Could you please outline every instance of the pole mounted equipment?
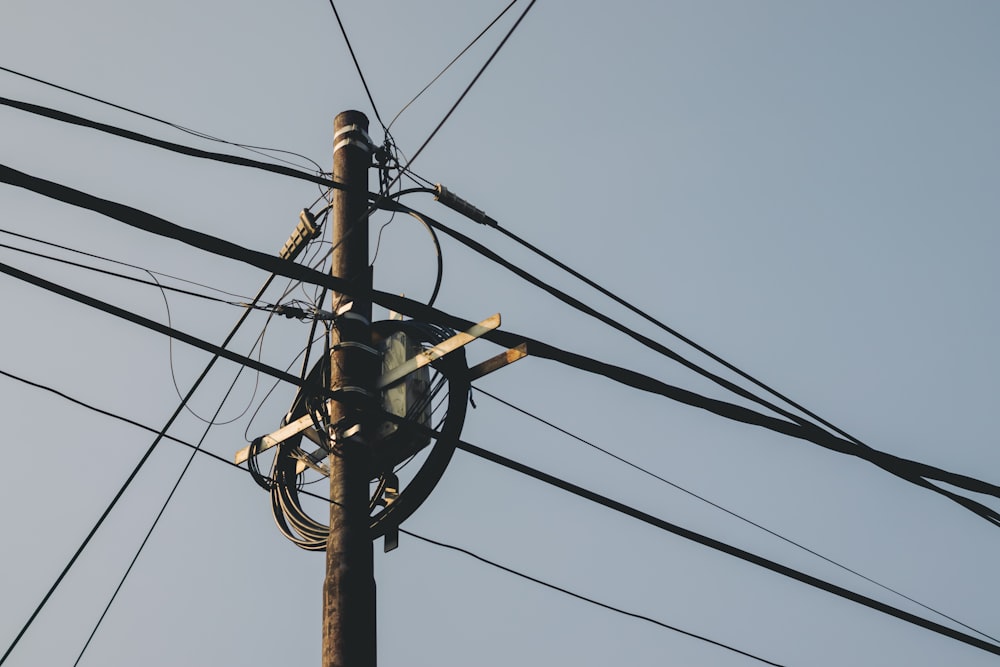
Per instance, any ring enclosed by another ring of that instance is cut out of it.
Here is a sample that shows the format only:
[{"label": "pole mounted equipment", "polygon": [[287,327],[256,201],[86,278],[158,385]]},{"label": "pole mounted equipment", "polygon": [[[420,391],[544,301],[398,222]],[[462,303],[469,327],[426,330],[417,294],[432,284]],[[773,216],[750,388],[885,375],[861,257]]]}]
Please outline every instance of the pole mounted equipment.
[{"label": "pole mounted equipment", "polygon": [[[499,313],[460,333],[431,323],[397,319],[372,322],[372,302],[333,291],[330,312],[313,307],[312,317],[330,322],[329,350],[312,368],[277,431],[258,437],[235,455],[236,464],[246,463],[253,479],[270,494],[273,515],[280,532],[302,549],[326,552],[326,574],[323,591],[323,667],[376,667],[376,602],[372,540],[383,536],[386,552],[398,546],[399,525],[419,507],[439,482],[459,441],[470,399],[471,381],[526,356],[524,344],[469,368],[464,346],[501,325]],[[368,119],[358,111],[345,111],[335,118],[333,180],[340,186],[332,192],[330,223],[332,240],[331,272],[363,293],[371,293],[373,280],[369,257],[368,170],[372,167],[374,146],[367,133]],[[300,502],[300,485],[326,477],[330,486],[329,522],[312,518]],[[297,228],[279,255],[292,261],[319,232],[314,216],[304,210]],[[481,211],[439,186],[439,201],[483,224],[497,224]],[[269,475],[262,473],[259,457],[268,450],[273,450]],[[287,307],[284,315],[300,309]]]}]

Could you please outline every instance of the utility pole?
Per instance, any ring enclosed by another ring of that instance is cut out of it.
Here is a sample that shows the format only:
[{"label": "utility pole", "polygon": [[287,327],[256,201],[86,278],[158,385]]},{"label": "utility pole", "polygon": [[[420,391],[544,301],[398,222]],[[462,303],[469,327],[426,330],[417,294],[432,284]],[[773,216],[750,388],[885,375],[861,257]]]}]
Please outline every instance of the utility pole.
[{"label": "utility pole", "polygon": [[[370,453],[368,446],[372,433],[360,408],[374,402],[374,385],[380,369],[378,355],[371,350],[371,302],[336,293],[332,295],[334,312],[353,300],[353,307],[337,319],[331,333],[330,389],[340,390],[346,399],[330,403],[330,529],[326,550],[326,570],[323,599],[323,667],[376,667],[376,598],[369,504]],[[355,110],[339,113],[334,122],[333,180],[346,186],[345,190],[333,190],[332,225],[332,274],[364,290],[373,286],[369,260],[367,201],[368,172],[372,159],[367,116]]]}]

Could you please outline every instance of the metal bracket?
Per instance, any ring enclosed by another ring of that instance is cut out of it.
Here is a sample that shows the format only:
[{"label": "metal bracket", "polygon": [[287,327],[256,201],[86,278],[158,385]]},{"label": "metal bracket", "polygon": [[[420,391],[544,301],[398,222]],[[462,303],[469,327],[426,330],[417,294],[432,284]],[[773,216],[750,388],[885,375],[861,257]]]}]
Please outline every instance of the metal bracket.
[{"label": "metal bracket", "polygon": [[425,350],[379,377],[376,383],[376,388],[381,390],[399,381],[404,377],[422,367],[426,366],[447,354],[462,347],[486,333],[499,327],[501,320],[500,314],[497,313],[469,329],[465,332],[456,334],[443,342]]},{"label": "metal bracket", "polygon": [[473,381],[508,365],[528,355],[527,345],[523,343],[519,345],[474,366],[469,369],[469,381]]},{"label": "metal bracket", "polygon": [[[309,435],[308,429],[314,425],[314,414],[307,414],[269,434],[257,438],[254,442],[259,442],[257,449],[258,454],[279,444],[299,434]],[[247,461],[251,447],[249,445],[237,452],[234,458],[235,464],[239,465]],[[372,393],[357,387],[344,387],[339,390],[355,393],[360,393],[368,398],[372,397]],[[357,433],[356,429],[361,428],[356,424],[344,430],[344,437],[349,437]],[[323,443],[317,443],[323,447]],[[333,402],[329,401],[327,405]]]},{"label": "metal bracket", "polygon": [[[385,476],[385,484],[381,504],[388,508],[399,496],[399,481],[397,475],[388,472]],[[398,527],[394,527],[385,532],[384,539],[384,553],[387,553],[399,547],[399,532]]]},{"label": "metal bracket", "polygon": [[331,349],[333,352],[340,349],[353,348],[360,349],[371,354],[378,356],[380,353],[377,349],[363,343],[352,341],[342,341],[333,345]]}]

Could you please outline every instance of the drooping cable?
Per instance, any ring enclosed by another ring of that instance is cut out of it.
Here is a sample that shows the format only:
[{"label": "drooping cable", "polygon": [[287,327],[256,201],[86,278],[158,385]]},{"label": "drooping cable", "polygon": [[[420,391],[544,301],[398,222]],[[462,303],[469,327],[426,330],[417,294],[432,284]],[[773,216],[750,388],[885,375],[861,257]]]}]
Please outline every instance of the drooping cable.
[{"label": "drooping cable", "polygon": [[[496,330],[483,334],[483,338],[508,348],[528,343],[533,357],[547,359],[607,378],[627,386],[656,394],[740,422],[754,425],[817,444],[829,449],[867,460],[907,480],[940,493],[994,524],[1000,526],[1000,513],[973,500],[958,496],[920,478],[929,478],[971,491],[1000,497],[1000,486],[876,450],[862,448],[814,425],[788,421],[763,414],[742,406],[711,398],[671,385],[641,373],[574,353],[540,341],[506,331]],[[238,260],[265,270],[370,300],[385,307],[417,319],[461,330],[468,329],[474,323],[404,297],[376,290],[363,289],[349,282],[207,234],[186,228],[140,210],[104,199],[0,165],[0,181],[76,206],[95,211],[138,229],[173,239],[208,252]],[[178,338],[214,352],[216,346],[145,320],[142,325]],[[299,385],[300,379],[269,368],[260,369]],[[106,305],[78,294],[72,297],[105,310]],[[134,321],[133,316],[118,309],[115,314]],[[314,390],[321,395],[329,395],[329,390],[317,386]],[[63,288],[49,284],[49,289],[63,294]],[[34,281],[28,275],[18,272],[23,280]],[[16,270],[6,267],[2,271],[9,273]],[[229,359],[238,356],[223,352]],[[243,363],[256,363],[240,357]]]},{"label": "drooping cable", "polygon": [[[443,281],[443,255],[439,239],[435,230],[420,213],[412,212],[409,214],[421,223],[430,235],[434,247],[436,258],[436,278],[431,294],[426,303],[429,306],[433,306],[436,301],[438,295]],[[380,247],[382,232],[389,223],[388,221],[379,230],[377,240],[375,253],[372,259],[372,265],[374,265]]]},{"label": "drooping cable", "polygon": [[323,173],[322,168],[309,157],[287,150],[238,143],[219,138],[127,107],[41,79],[0,65],[0,70],[98,103],[107,106],[162,124],[193,136],[215,142],[233,146],[294,166],[301,166],[276,156],[267,153],[279,153],[298,157],[310,163],[315,167],[318,173]]},{"label": "drooping cable", "polygon": [[390,129],[397,119],[442,76],[473,46],[516,4],[517,0],[512,0],[509,4],[467,45],[427,84],[411,99],[400,109],[390,122],[387,129]]},{"label": "drooping cable", "polygon": [[505,406],[616,460],[660,482],[680,491],[737,519],[761,530],[795,547],[906,600],[959,625],[1000,645],[1000,640],[945,613],[843,564],[711,500],[614,453],[531,412],[477,386],[472,386],[473,390],[494,400]]},{"label": "drooping cable", "polygon": [[[251,408],[259,386],[259,373],[258,371],[253,393],[247,405],[237,416],[224,420],[218,420],[218,412],[210,419],[203,417],[189,405],[185,404],[186,411],[197,419],[207,424],[219,426],[230,424],[241,418]],[[183,394],[178,383],[175,370],[173,346],[173,338],[167,337],[169,368],[173,387],[179,399],[183,400]],[[171,310],[166,291],[153,274],[149,273],[152,279],[160,288],[167,319],[167,326],[173,328]],[[264,330],[258,336],[254,346],[258,351],[257,361],[262,362]],[[227,398],[245,368],[244,366],[240,366],[233,381],[233,385],[226,394]],[[252,348],[247,356],[253,353]],[[273,311],[269,316],[273,315]]]}]

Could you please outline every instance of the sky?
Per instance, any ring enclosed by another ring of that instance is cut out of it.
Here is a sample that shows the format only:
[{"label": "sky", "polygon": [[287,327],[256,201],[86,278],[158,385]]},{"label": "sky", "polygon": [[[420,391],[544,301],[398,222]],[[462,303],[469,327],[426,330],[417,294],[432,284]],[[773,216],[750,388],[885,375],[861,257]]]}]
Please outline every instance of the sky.
[{"label": "sky", "polygon": [[[720,2],[536,3],[462,103],[412,165],[413,172],[455,191],[519,235],[877,449],[997,483],[1000,457],[995,428],[1000,330],[995,294],[1000,278],[1000,160],[997,5],[989,2]],[[0,65],[230,141],[294,151],[329,169],[335,114],[353,108],[368,114],[377,143],[386,124],[507,4],[450,1],[337,3],[376,106],[370,104],[328,3],[318,0],[273,3],[214,0],[161,3],[6,0],[0,30]],[[531,356],[482,380],[478,386],[726,508],[994,637],[1000,531],[957,505],[861,461]],[[403,527],[578,593],[786,665],[987,665],[994,656],[684,540],[458,451],[433,495]],[[198,455],[86,653],[80,665],[319,665],[323,555],[300,550],[277,533],[267,496],[245,473]],[[404,534],[395,552],[375,545],[380,664],[759,665],[722,648],[569,597]],[[1,488],[0,646],[8,646],[153,439],[150,434],[2,377],[5,481]],[[262,252],[276,253],[319,189],[279,175],[185,157],[0,106],[2,163]],[[159,429],[210,355],[4,275],[1,369]],[[476,395],[462,438],[669,521],[939,622],[952,623],[481,395]],[[9,665],[71,665],[190,455],[188,448],[163,441],[12,654]],[[465,248],[443,238],[444,280],[436,307],[474,321],[500,311],[504,328],[730,401],[727,392],[541,292]],[[1,228],[179,277],[249,299],[267,277],[262,272],[8,185],[0,185]],[[511,243],[419,194],[402,200],[469,235],[542,279],[732,380],[731,373]],[[527,5],[523,0],[393,123],[390,131],[403,155],[415,154]],[[252,437],[275,430],[295,391],[246,371],[239,379],[203,447],[228,459]],[[435,251],[421,225],[400,215],[384,228],[373,268],[376,288],[426,301],[435,282]],[[1,71],[1,94],[188,145],[264,159]],[[0,248],[0,260],[164,323],[169,317],[159,290]],[[256,313],[232,347],[285,369],[307,344],[308,323]],[[172,293],[167,297],[171,326],[210,341],[222,341],[242,309]],[[202,417],[216,410],[239,367],[220,361],[190,405]],[[169,433],[194,443],[206,425],[186,412]],[[473,363],[502,351],[481,340],[467,349]],[[43,253],[50,250],[0,232],[0,242]],[[372,245],[388,214],[372,217]]]}]

